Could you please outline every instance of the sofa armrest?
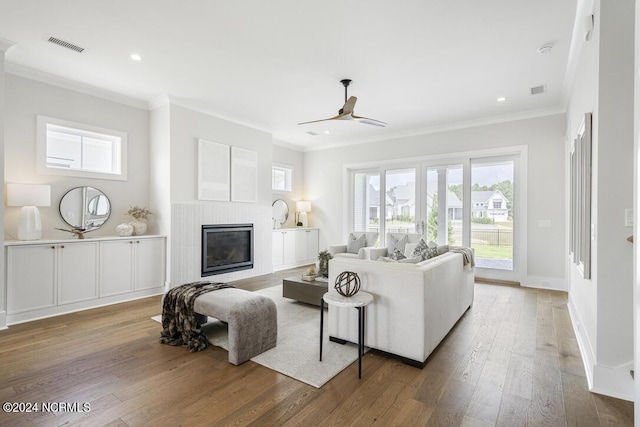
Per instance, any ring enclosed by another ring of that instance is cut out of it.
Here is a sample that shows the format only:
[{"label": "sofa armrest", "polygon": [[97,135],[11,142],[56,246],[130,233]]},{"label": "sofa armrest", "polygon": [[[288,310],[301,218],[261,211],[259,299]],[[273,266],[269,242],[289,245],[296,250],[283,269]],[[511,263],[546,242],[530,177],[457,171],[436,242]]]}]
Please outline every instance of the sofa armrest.
[{"label": "sofa armrest", "polygon": [[376,261],[379,257],[383,257],[387,256],[387,249],[385,248],[380,248],[370,247],[368,248],[364,248],[366,253],[366,257],[363,259],[372,260]]},{"label": "sofa armrest", "polygon": [[332,256],[338,253],[346,253],[347,251],[347,245],[330,245],[329,248],[329,252]]}]

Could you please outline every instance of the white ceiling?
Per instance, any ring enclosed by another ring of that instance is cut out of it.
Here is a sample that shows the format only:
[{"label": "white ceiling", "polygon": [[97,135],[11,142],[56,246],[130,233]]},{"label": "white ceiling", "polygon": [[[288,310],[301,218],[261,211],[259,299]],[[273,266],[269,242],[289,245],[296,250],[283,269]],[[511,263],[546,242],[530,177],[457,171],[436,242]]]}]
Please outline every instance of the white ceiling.
[{"label": "white ceiling", "polygon": [[[0,37],[17,43],[6,55],[7,71],[28,74],[35,70],[151,103],[168,95],[173,102],[270,132],[275,139],[309,149],[417,133],[437,128],[504,117],[535,115],[564,110],[563,92],[577,0],[487,0],[481,1],[413,0],[393,1],[385,0],[262,1],[174,0],[0,0]],[[345,121],[300,126],[296,123],[333,116],[344,102],[344,91],[338,80],[352,78],[349,94],[359,97],[354,113],[390,123],[386,128]],[[46,42],[49,34],[87,48],[82,54]],[[531,87],[545,84],[547,93],[530,96]],[[548,43],[554,44],[551,53],[538,55],[537,48]],[[132,61],[128,56],[134,52],[142,55],[142,62]],[[506,102],[495,102],[500,95],[508,98]],[[321,134],[310,137],[309,130]]]}]

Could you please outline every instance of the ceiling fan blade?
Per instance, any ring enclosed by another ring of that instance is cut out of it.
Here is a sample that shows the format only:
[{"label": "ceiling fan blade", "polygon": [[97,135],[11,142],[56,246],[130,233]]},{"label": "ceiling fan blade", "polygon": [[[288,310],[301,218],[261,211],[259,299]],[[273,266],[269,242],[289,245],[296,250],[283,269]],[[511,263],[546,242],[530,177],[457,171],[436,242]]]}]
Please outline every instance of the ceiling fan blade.
[{"label": "ceiling fan blade", "polygon": [[300,125],[315,123],[333,120],[337,120],[342,118],[343,115],[339,115],[329,118],[311,121],[303,122],[297,124]]},{"label": "ceiling fan blade", "polygon": [[387,123],[374,119],[358,116],[352,114],[353,119],[360,122],[361,123],[382,127],[386,127]]},{"label": "ceiling fan blade", "polygon": [[340,115],[352,115],[354,110],[357,99],[357,97],[353,96],[351,96],[344,105],[342,109],[340,111]]}]

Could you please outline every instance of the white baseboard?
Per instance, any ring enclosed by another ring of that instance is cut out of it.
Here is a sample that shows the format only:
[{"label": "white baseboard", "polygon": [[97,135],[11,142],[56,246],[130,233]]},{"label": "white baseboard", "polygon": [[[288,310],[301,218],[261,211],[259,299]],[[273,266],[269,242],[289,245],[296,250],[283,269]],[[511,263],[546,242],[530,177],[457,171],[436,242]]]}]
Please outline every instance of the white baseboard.
[{"label": "white baseboard", "polygon": [[597,364],[595,354],[590,341],[582,325],[584,324],[571,298],[569,298],[568,309],[574,332],[576,336],[586,373],[589,391],[628,401],[634,401],[635,396],[634,383],[629,371],[634,369],[634,361],[628,362],[616,367],[608,367]]},{"label": "white baseboard", "polygon": [[556,278],[540,276],[524,276],[521,281],[521,286],[533,288],[561,291],[567,292],[568,288],[566,280],[561,278]]},{"label": "white baseboard", "polygon": [[6,311],[0,311],[0,330],[8,329],[6,315]]}]

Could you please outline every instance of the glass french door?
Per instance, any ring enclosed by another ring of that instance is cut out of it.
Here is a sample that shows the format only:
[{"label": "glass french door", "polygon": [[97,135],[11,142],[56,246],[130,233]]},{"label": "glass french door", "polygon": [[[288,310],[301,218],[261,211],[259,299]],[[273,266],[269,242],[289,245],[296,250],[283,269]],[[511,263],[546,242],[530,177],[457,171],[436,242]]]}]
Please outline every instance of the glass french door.
[{"label": "glass french door", "polygon": [[474,250],[477,268],[484,270],[492,270],[505,276],[514,271],[514,232],[515,228],[514,199],[515,164],[513,159],[505,158],[501,159],[484,159],[472,160],[471,165],[471,246]]},{"label": "glass french door", "polygon": [[470,247],[474,248],[477,277],[509,281],[519,281],[518,266],[517,211],[515,189],[518,164],[518,156],[501,156],[497,157],[468,158],[455,161],[443,161],[425,164],[425,184],[421,195],[424,214],[418,228],[423,228],[426,239],[441,244]]}]

